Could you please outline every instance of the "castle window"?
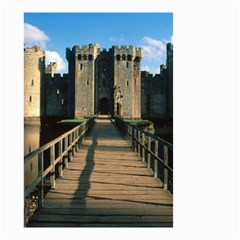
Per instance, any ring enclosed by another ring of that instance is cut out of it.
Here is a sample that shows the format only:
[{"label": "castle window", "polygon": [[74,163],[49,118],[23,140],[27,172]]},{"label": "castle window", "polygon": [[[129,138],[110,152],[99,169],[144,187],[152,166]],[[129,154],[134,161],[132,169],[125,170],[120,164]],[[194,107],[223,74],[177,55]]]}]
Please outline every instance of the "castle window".
[{"label": "castle window", "polygon": [[31,85],[34,86],[34,80],[32,78]]},{"label": "castle window", "polygon": [[61,105],[64,105],[64,99],[61,99]]},{"label": "castle window", "polygon": [[117,61],[120,61],[120,55],[119,54],[117,55],[116,56]]},{"label": "castle window", "polygon": [[127,59],[128,61],[132,61],[132,56],[131,55],[127,55]]},{"label": "castle window", "polygon": [[89,85],[89,80],[87,80],[87,85]]},{"label": "castle window", "polygon": [[80,64],[80,70],[82,70],[82,64]]},{"label": "castle window", "polygon": [[57,94],[59,94],[59,89],[57,89]]},{"label": "castle window", "polygon": [[78,60],[82,60],[82,55],[78,54]]},{"label": "castle window", "polygon": [[127,61],[126,63],[126,67],[127,69],[129,65]]},{"label": "castle window", "polygon": [[85,53],[83,56],[83,60],[87,60],[87,55]]},{"label": "castle window", "polygon": [[134,61],[136,62],[140,62],[140,57],[135,57]]},{"label": "castle window", "polygon": [[89,61],[92,61],[93,59],[93,55],[89,55],[88,57]]},{"label": "castle window", "polygon": [[32,102],[32,96],[29,96],[29,102]]},{"label": "castle window", "polygon": [[129,86],[129,81],[127,79],[127,86]]},{"label": "castle window", "polygon": [[122,60],[126,61],[124,60],[126,60],[126,55],[124,53],[122,56]]}]

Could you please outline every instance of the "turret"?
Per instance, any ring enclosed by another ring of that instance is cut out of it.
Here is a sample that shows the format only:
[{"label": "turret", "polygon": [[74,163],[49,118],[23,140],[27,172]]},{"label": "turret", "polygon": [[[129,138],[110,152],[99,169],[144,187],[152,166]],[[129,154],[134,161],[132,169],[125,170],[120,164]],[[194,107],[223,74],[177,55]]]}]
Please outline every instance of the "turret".
[{"label": "turret", "polygon": [[44,108],[44,85],[45,63],[45,53],[41,49],[41,48],[37,46],[33,46],[32,48],[24,48],[24,117],[26,121],[29,118],[39,120],[43,116]]}]

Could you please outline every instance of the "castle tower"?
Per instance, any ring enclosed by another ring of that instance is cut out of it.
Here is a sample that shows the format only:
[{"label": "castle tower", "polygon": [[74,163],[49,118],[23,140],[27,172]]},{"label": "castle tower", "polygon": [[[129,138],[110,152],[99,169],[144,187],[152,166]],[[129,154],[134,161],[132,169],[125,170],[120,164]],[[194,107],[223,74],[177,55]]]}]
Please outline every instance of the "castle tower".
[{"label": "castle tower", "polygon": [[34,46],[31,48],[24,48],[24,120],[32,119],[40,120],[43,115],[44,107],[44,85],[45,63],[45,53],[38,46]]},{"label": "castle tower", "polygon": [[119,115],[124,118],[141,118],[141,66],[141,60],[143,56],[143,50],[134,46],[129,46],[129,49],[125,46],[121,46],[121,48],[116,47],[118,46],[113,46],[114,62],[114,93],[115,97],[114,102],[114,115]]},{"label": "castle tower", "polygon": [[46,74],[51,74],[52,78],[53,77],[55,76],[53,75],[57,73],[57,62],[51,62],[46,66],[45,71]]},{"label": "castle tower", "polygon": [[170,118],[173,118],[173,45],[172,43],[168,43],[167,46],[167,58],[166,63],[167,67],[168,83],[168,114]]},{"label": "castle tower", "polygon": [[114,71],[113,58],[112,50],[107,51],[106,49],[103,49],[97,57],[96,59],[95,66],[95,111],[96,113],[105,114],[110,114],[112,115],[114,111],[113,90],[113,75]]},{"label": "castle tower", "polygon": [[69,116],[80,117],[92,115],[94,114],[94,92],[95,86],[94,82],[95,68],[95,60],[99,51],[99,46],[96,44],[90,44],[89,46],[83,45],[81,49],[79,46],[74,46],[71,51],[68,47],[67,52],[67,59],[69,63],[69,75],[70,85],[68,90],[69,102],[69,106],[73,106],[69,110]]}]

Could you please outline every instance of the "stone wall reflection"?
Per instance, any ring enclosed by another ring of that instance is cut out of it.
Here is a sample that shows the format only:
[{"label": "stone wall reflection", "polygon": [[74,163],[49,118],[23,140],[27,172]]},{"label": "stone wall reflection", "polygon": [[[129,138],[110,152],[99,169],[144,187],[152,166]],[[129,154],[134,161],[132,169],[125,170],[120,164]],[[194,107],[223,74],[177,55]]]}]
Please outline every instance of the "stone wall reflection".
[{"label": "stone wall reflection", "polygon": [[[40,147],[40,134],[41,130],[39,125],[33,126],[35,125],[24,125],[24,156]],[[24,165],[24,180],[25,186],[29,186],[38,175],[38,161],[37,156],[25,164]]]}]

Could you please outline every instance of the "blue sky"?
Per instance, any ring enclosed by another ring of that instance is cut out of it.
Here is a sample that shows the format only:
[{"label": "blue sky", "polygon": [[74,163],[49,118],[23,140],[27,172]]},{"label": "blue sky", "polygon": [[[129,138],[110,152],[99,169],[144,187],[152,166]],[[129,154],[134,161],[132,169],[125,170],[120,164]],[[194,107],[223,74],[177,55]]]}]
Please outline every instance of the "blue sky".
[{"label": "blue sky", "polygon": [[172,41],[173,31],[173,13],[24,13],[24,42],[27,47],[39,44],[46,53],[47,61],[58,61],[58,72],[63,73],[67,73],[67,61],[65,56],[66,48],[69,47],[71,48],[75,45],[87,45],[91,43],[98,43],[101,49],[104,48],[110,49],[113,45],[133,45],[144,48],[144,58],[142,62],[142,70],[146,70],[154,74],[159,73],[159,68],[160,64],[165,64],[166,58],[166,43]]}]

